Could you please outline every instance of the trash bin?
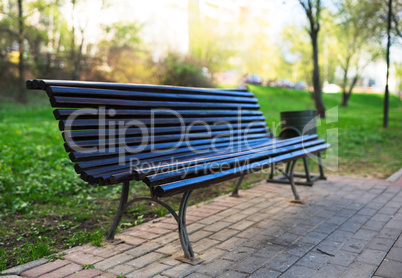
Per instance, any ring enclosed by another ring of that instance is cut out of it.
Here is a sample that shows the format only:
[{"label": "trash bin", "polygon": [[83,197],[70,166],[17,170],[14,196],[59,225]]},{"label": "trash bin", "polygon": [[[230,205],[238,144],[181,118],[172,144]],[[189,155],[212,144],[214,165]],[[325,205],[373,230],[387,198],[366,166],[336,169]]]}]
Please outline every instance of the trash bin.
[{"label": "trash bin", "polygon": [[280,112],[281,122],[281,132],[279,136],[280,137],[285,139],[294,137],[302,135],[309,135],[317,133],[316,110],[301,110],[299,111],[284,111]]},{"label": "trash bin", "polygon": [[[284,111],[280,112],[281,122],[281,131],[278,137],[286,139],[303,135],[308,135],[317,134],[316,110],[301,110],[299,111]],[[305,181],[295,181],[295,184],[312,186],[314,181],[318,179],[326,180],[321,162],[321,156],[318,152],[319,170],[319,176],[311,176],[310,173],[306,157],[303,158],[303,162],[304,166],[305,174],[293,174],[294,177],[305,178]],[[277,183],[289,183],[289,181],[285,179],[287,175],[290,175],[290,162],[288,162],[285,170],[284,175],[274,180],[274,169],[275,168],[271,167],[271,172],[269,177],[267,181]]]}]

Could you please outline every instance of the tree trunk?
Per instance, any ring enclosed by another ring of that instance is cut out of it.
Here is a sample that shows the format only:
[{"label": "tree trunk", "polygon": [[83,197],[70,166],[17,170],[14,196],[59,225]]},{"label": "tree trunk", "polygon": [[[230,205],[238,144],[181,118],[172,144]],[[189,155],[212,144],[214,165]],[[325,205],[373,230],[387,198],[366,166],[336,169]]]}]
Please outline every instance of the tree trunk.
[{"label": "tree trunk", "polygon": [[356,74],[353,79],[352,83],[350,84],[348,92],[344,91],[343,90],[343,94],[342,107],[346,107],[348,106],[348,102],[353,90],[353,89],[357,82],[359,78],[359,76],[360,75]]},{"label": "tree trunk", "polygon": [[348,80],[347,75],[348,70],[346,68],[344,71],[344,75],[342,85],[342,93],[345,94],[346,94],[346,89]]},{"label": "tree trunk", "polygon": [[313,61],[314,65],[313,74],[314,99],[317,112],[317,114],[321,118],[325,118],[325,108],[322,97],[322,91],[320,79],[320,71],[318,61],[318,45],[317,40],[318,34],[318,30],[311,30],[310,33],[311,38],[312,42],[313,52]]},{"label": "tree trunk", "polygon": [[392,6],[392,0],[388,0],[388,17],[387,38],[387,45],[386,60],[387,64],[386,83],[384,99],[384,111],[383,126],[384,128],[388,128],[389,108],[389,83],[388,85],[389,77],[390,56],[391,38],[391,26]]},{"label": "tree trunk", "polygon": [[348,105],[348,101],[350,97],[350,93],[344,92],[343,91],[342,106],[343,107],[347,107]]},{"label": "tree trunk", "polygon": [[46,58],[47,57],[44,73],[45,73],[44,76],[48,76],[50,75],[51,67],[51,55],[48,51],[46,54]]},{"label": "tree trunk", "polygon": [[75,80],[76,78],[76,72],[75,68],[76,62],[75,43],[75,29],[74,25],[75,13],[75,6],[76,0],[72,0],[73,9],[72,10],[72,27],[71,50],[71,68],[72,80]]},{"label": "tree trunk", "polygon": [[342,107],[347,107],[348,103],[348,102],[350,95],[351,90],[349,90],[349,94],[346,90],[347,85],[348,81],[348,76],[349,60],[349,56],[346,61],[346,65],[344,69],[344,73],[342,87]]},{"label": "tree trunk", "polygon": [[19,72],[19,88],[18,101],[25,103],[27,102],[27,99],[25,87],[25,74],[24,53],[24,30],[23,13],[22,0],[18,0],[18,24],[19,28],[18,33],[19,55],[19,64],[18,68]]},{"label": "tree trunk", "polygon": [[343,94],[346,94],[346,89],[348,82],[348,73],[350,61],[350,55],[348,55],[346,59],[346,62],[345,67],[341,66],[344,72],[343,76],[342,91]]},{"label": "tree trunk", "polygon": [[82,56],[82,52],[84,41],[84,31],[82,28],[81,33],[81,42],[78,51],[76,61],[74,62],[73,77],[74,80],[80,80],[80,73]]}]

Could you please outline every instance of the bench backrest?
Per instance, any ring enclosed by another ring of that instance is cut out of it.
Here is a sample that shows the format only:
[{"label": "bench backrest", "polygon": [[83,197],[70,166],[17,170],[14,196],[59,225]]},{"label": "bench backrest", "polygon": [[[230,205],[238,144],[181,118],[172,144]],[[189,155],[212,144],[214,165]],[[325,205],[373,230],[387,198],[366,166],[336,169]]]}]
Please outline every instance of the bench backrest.
[{"label": "bench backrest", "polygon": [[137,163],[150,163],[168,156],[183,160],[209,155],[213,152],[234,152],[234,148],[241,149],[268,140],[271,135],[256,99],[253,94],[244,90],[227,90],[127,84],[44,80],[27,80],[27,87],[31,89],[42,89],[47,92],[52,107],[58,108],[54,111],[55,118],[59,121],[59,128],[63,132],[64,146],[71,160],[77,163],[75,167],[83,179],[91,183],[106,184],[112,183],[109,177],[126,169],[128,164]]}]

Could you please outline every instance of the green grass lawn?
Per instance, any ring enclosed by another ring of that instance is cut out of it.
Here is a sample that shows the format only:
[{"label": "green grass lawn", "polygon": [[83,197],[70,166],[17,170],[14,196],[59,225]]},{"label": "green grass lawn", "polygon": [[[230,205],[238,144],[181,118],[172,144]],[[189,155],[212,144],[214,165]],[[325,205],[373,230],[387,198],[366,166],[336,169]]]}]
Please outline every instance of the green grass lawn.
[{"label": "green grass lawn", "polygon": [[[383,95],[355,93],[351,96],[349,107],[345,108],[340,106],[342,94],[336,94],[324,94],[324,100],[327,111],[332,111],[327,113],[327,120],[319,121],[318,132],[321,138],[327,138],[333,145],[332,151],[336,149],[336,142],[326,137],[330,134],[338,132],[337,152],[339,157],[338,166],[338,171],[334,172],[327,170],[326,173],[331,174],[350,175],[363,177],[386,178],[399,169],[402,165],[402,103],[396,95],[390,95],[389,129],[382,128],[383,118]],[[274,133],[278,134],[280,130],[280,111],[314,109],[314,103],[309,92],[278,88],[272,88],[257,86],[249,86],[258,98],[260,105],[269,124]]]},{"label": "green grass lawn", "polygon": [[[61,135],[44,92],[32,96],[30,107],[10,102],[0,102],[0,270],[54,253],[59,250],[91,241],[95,245],[103,244],[101,238],[111,221],[116,209],[120,190],[119,186],[98,187],[89,185],[82,181],[75,172],[64,150]],[[401,167],[402,108],[401,101],[395,96],[390,97],[390,122],[387,131],[382,128],[382,111],[383,99],[381,95],[367,94],[353,94],[350,101],[350,107],[344,108],[338,107],[338,120],[330,123],[322,121],[319,130],[320,137],[327,137],[327,130],[338,131],[339,170],[335,172],[326,171],[327,174],[333,174],[365,176],[385,178]],[[280,121],[279,112],[283,110],[301,110],[314,108],[310,93],[277,88],[250,86],[251,91],[255,93],[273,132]],[[145,220],[165,214],[167,212],[144,203],[131,209],[122,222],[125,227],[138,224]],[[221,186],[197,190],[192,198],[193,203],[229,191],[233,184],[228,182]],[[338,106],[341,101],[341,94],[326,94],[324,98],[327,109]],[[131,189],[131,194],[140,194],[148,192],[145,186],[139,184]],[[262,178],[257,174],[249,176],[246,186]],[[172,198],[171,205],[177,207],[177,198]]]}]

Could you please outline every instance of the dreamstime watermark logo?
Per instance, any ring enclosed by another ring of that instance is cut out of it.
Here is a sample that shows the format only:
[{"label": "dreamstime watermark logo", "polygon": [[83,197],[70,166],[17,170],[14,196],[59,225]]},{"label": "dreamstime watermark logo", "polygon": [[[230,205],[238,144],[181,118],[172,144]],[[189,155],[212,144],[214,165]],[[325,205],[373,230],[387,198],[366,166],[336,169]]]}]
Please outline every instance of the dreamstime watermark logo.
[{"label": "dreamstime watermark logo", "polygon": [[297,137],[284,140],[272,138],[272,134],[276,134],[282,123],[272,123],[273,129],[269,130],[261,114],[241,110],[225,112],[201,111],[178,111],[170,109],[135,110],[118,110],[101,107],[97,109],[76,109],[60,125],[64,131],[64,136],[67,151],[79,154],[86,159],[103,158],[108,159],[115,164],[126,166],[137,175],[139,179],[152,174],[161,174],[174,171],[180,178],[198,175],[202,172],[215,173],[234,170],[248,172],[260,171],[266,169],[274,164],[280,165],[289,153],[306,155],[329,170],[336,171],[338,166],[338,129],[331,124],[338,122],[338,111],[337,107],[328,110],[326,122],[326,138],[332,147],[321,160],[314,154],[314,148],[317,144],[311,135],[307,135],[308,131],[315,127],[315,122],[319,127],[323,120],[316,118],[306,125]]}]

